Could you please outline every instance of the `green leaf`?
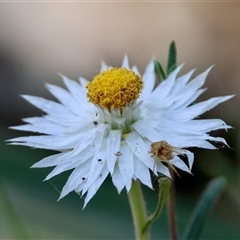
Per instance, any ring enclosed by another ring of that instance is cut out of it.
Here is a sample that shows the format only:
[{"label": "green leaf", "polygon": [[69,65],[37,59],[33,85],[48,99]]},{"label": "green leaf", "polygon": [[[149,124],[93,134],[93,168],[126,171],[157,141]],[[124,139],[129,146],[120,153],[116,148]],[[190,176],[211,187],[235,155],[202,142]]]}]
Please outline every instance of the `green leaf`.
[{"label": "green leaf", "polygon": [[10,198],[9,198],[5,189],[1,183],[0,185],[0,202],[1,202],[3,207],[3,211],[1,214],[1,218],[5,220],[8,224],[10,228],[12,233],[14,234],[17,239],[30,239],[28,234],[22,223],[22,222],[17,213],[14,207],[11,203]]},{"label": "green leaf", "polygon": [[168,62],[167,71],[167,75],[168,75],[173,71],[174,71],[177,66],[177,62],[176,57],[177,57],[176,46],[174,41],[172,41],[170,45],[169,51]]},{"label": "green leaf", "polygon": [[148,219],[143,229],[143,232],[145,232],[154,221],[160,214],[161,213],[165,203],[170,191],[171,181],[169,178],[165,177],[158,179],[159,186],[158,203],[154,213],[148,217]]},{"label": "green leaf", "polygon": [[217,198],[223,190],[226,184],[226,179],[223,177],[219,177],[214,179],[207,185],[207,186],[204,191],[193,212],[188,223],[184,233],[182,239],[186,240],[187,239],[192,239],[196,240],[200,237],[200,233],[202,229],[207,213],[210,207],[215,203]]},{"label": "green leaf", "polygon": [[163,69],[161,65],[158,61],[154,60],[154,69],[157,76],[159,80],[159,82],[164,81],[162,80],[166,79],[166,74],[165,74]]}]

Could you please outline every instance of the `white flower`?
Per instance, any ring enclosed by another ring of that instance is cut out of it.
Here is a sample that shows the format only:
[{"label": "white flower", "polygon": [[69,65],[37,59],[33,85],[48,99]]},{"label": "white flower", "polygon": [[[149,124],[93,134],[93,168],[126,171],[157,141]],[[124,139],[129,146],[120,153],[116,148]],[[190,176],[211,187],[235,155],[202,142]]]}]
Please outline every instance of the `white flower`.
[{"label": "white flower", "polygon": [[[185,148],[192,147],[211,149],[217,148],[210,142],[218,142],[226,144],[224,138],[209,136],[210,131],[231,128],[219,119],[198,120],[198,116],[233,96],[216,97],[199,103],[195,103],[196,99],[206,90],[202,88],[210,68],[189,82],[192,71],[180,77],[176,77],[183,66],[177,67],[168,77],[155,88],[155,78],[153,61],[150,62],[141,78],[136,67],[130,68],[127,57],[125,57],[121,68],[109,68],[103,62],[101,72],[91,83],[80,77],[80,84],[62,75],[63,82],[68,90],[49,84],[45,86],[61,103],[57,103],[38,97],[23,95],[23,98],[45,112],[45,116],[22,119],[28,124],[12,127],[14,129],[45,134],[38,136],[19,137],[10,140],[12,144],[59,151],[60,153],[47,157],[36,163],[32,167],[55,167],[45,180],[68,170],[73,170],[61,192],[60,199],[73,190],[82,194],[86,194],[84,208],[109,174],[119,193],[125,187],[128,192],[131,187],[132,179],[137,179],[152,189],[150,170],[156,174],[161,173],[170,177],[169,165],[190,173],[193,163],[194,155]],[[163,149],[153,152],[151,150],[154,143],[160,144],[164,143]],[[184,155],[188,160],[187,166],[178,155]],[[169,148],[165,151],[164,146]],[[169,163],[165,166],[163,162]]]}]

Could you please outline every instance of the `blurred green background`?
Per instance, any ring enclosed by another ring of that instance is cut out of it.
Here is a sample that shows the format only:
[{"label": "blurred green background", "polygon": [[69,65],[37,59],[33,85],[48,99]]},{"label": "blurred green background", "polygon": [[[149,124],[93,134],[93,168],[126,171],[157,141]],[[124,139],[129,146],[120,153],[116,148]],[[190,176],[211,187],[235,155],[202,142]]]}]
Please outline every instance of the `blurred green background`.
[{"label": "blurred green background", "polygon": [[[120,66],[125,52],[129,57],[131,65],[137,65],[142,73],[152,57],[155,57],[166,67],[169,43],[174,39],[177,46],[179,64],[185,62],[183,73],[197,67],[197,75],[215,63],[215,66],[209,75],[205,86],[209,88],[199,100],[214,96],[236,94],[235,98],[219,106],[211,112],[204,114],[203,118],[220,118],[235,127],[227,132],[221,131],[212,134],[225,137],[231,148],[221,148],[216,151],[193,149],[196,157],[192,175],[181,173],[182,177],[176,179],[177,216],[179,227],[179,233],[182,233],[197,200],[208,181],[217,176],[225,176],[228,184],[225,191],[207,217],[200,239],[240,239],[240,200],[239,155],[240,151],[239,132],[239,86],[240,72],[239,63],[240,51],[239,47],[240,39],[240,3],[180,2],[176,3],[143,3],[137,2],[105,3],[101,2],[83,3],[4,3],[0,2],[0,181],[0,239],[26,238],[45,239],[134,239],[132,220],[125,190],[119,196],[109,178],[83,211],[83,199],[73,192],[58,202],[59,192],[67,179],[69,172],[45,182],[41,182],[51,169],[28,169],[31,165],[53,152],[14,146],[7,146],[4,140],[26,134],[9,130],[9,126],[21,124],[21,118],[33,116],[38,116],[43,114],[20,98],[20,94],[37,95],[52,99],[44,88],[45,82],[62,85],[58,72],[76,80],[81,76],[91,80],[99,71],[101,59],[114,66]],[[165,211],[153,225],[152,232],[153,239],[169,239],[166,217]],[[144,188],[149,213],[154,210],[158,192]]]}]

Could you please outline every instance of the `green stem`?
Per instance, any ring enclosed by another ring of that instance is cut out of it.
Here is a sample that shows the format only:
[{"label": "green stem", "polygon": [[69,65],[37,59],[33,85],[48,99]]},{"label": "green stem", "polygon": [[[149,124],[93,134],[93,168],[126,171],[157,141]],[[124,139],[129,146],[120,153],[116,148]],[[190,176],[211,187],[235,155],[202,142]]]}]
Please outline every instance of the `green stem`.
[{"label": "green stem", "polygon": [[129,192],[128,196],[132,214],[133,218],[134,225],[135,231],[135,236],[137,240],[146,240],[150,239],[150,235],[148,230],[144,231],[143,232],[143,227],[144,227],[147,221],[147,217],[146,208],[140,183],[139,181],[134,181],[133,180],[131,189]]},{"label": "green stem", "polygon": [[145,225],[143,230],[146,231],[146,229],[150,227],[151,224],[155,221],[162,211],[163,208],[165,204],[166,200],[169,195],[170,191],[171,181],[170,179],[166,177],[163,177],[158,179],[159,186],[158,201],[156,209],[152,215],[148,216],[148,220]]},{"label": "green stem", "polygon": [[169,196],[167,201],[168,215],[169,228],[171,236],[171,240],[177,240],[177,226],[176,221],[175,204],[174,186],[174,173],[170,168],[170,172],[172,177],[172,184],[171,184]]}]

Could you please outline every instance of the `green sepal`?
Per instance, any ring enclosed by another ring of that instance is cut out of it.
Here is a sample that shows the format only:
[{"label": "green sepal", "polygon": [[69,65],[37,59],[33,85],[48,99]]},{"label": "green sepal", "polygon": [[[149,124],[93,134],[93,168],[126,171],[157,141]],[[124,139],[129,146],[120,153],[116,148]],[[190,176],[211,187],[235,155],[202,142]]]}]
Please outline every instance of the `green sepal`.
[{"label": "green sepal", "polygon": [[162,82],[165,78],[166,80],[166,75],[160,63],[156,60],[154,60],[154,67],[155,73],[158,78],[159,82]]},{"label": "green sepal", "polygon": [[217,198],[223,190],[226,184],[226,179],[223,177],[218,177],[214,179],[207,185],[207,186],[201,196],[190,218],[186,228],[183,235],[181,239],[185,240],[192,239],[196,240],[199,239],[202,228],[209,209],[216,201]]},{"label": "green sepal", "polygon": [[158,179],[159,187],[158,201],[157,206],[154,213],[149,216],[144,227],[143,226],[143,231],[144,233],[157,218],[160,214],[161,213],[165,203],[170,191],[171,181],[169,178],[165,177]]},{"label": "green sepal", "polygon": [[170,73],[176,69],[177,65],[177,59],[176,59],[177,57],[176,46],[174,41],[172,41],[169,48],[168,62],[167,69],[167,75],[171,74]]}]

